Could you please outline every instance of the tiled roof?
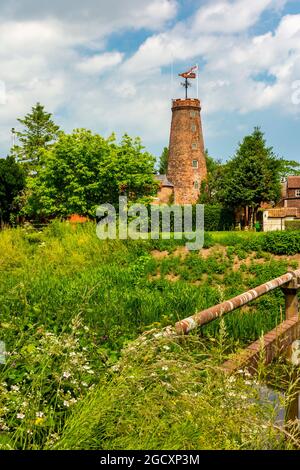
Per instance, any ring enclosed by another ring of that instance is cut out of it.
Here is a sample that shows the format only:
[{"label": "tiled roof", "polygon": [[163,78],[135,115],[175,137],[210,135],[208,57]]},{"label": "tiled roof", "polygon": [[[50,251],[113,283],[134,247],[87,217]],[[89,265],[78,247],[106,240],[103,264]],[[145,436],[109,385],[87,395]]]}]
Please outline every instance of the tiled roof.
[{"label": "tiled roof", "polygon": [[287,185],[289,189],[300,189],[300,176],[289,176],[287,180]]},{"label": "tiled roof", "polygon": [[172,183],[168,181],[167,177],[165,176],[167,175],[155,175],[155,179],[157,179],[160,183],[161,181],[161,185],[167,187],[174,187]]},{"label": "tiled roof", "polygon": [[292,208],[279,208],[269,209],[268,212],[268,217],[271,218],[276,218],[293,217],[300,218],[300,209],[290,207]]}]

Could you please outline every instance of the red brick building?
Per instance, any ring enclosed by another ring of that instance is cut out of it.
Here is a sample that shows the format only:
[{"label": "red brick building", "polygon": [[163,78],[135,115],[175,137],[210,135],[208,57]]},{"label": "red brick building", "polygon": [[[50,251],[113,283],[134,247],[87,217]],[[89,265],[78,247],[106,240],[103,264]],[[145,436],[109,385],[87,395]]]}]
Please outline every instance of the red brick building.
[{"label": "red brick building", "polygon": [[[176,204],[192,204],[196,203],[199,197],[201,185],[207,174],[204,145],[202,126],[200,111],[201,111],[200,101],[197,99],[174,99],[172,102],[172,118],[170,135],[169,150],[168,168],[166,177],[162,175],[161,187],[157,199],[161,202],[173,202]],[[170,195],[169,201],[166,200],[169,193]]]},{"label": "red brick building", "polygon": [[174,199],[174,188],[173,184],[169,182],[166,176],[167,175],[155,175],[155,178],[159,183],[160,184],[158,193],[156,198],[154,198],[153,203],[156,204],[165,204],[172,203]]},{"label": "red brick building", "polygon": [[275,208],[265,210],[263,214],[263,221],[264,231],[277,230],[285,230],[286,226],[286,222],[296,220],[300,220],[300,176],[289,176],[282,184],[282,197],[280,201]]},{"label": "red brick building", "polygon": [[289,176],[283,184],[282,187],[282,199],[280,202],[280,207],[296,208],[300,208],[300,176]]}]

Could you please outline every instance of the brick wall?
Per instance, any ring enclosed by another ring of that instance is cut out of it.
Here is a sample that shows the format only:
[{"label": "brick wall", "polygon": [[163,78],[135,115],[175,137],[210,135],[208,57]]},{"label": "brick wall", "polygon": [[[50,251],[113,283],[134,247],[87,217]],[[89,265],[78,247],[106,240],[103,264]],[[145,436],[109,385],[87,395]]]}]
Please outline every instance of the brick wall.
[{"label": "brick wall", "polygon": [[286,202],[286,207],[293,208],[300,208],[300,199],[287,199]]},{"label": "brick wall", "polygon": [[155,204],[167,204],[171,202],[172,202],[173,196],[173,189],[172,187],[168,187],[164,186],[160,188],[155,199],[152,203]]},{"label": "brick wall", "polygon": [[169,150],[169,158],[167,176],[168,180],[174,185],[174,202],[177,204],[185,204],[196,203],[199,196],[201,184],[207,173],[204,151],[204,145],[202,127],[200,112],[201,110],[199,99],[177,99],[173,100]]}]

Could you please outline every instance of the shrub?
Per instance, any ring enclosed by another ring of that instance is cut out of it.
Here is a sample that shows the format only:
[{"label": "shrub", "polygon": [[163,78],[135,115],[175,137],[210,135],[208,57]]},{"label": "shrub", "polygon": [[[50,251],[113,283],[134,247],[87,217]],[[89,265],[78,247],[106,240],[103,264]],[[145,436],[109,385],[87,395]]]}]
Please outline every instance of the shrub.
[{"label": "shrub", "polygon": [[205,205],[204,216],[204,222],[205,230],[210,231],[217,231],[232,230],[234,227],[234,213],[230,209],[226,209],[219,205]]},{"label": "shrub", "polygon": [[289,221],[286,221],[285,224],[285,229],[288,231],[293,231],[300,230],[300,220],[293,220]]},{"label": "shrub", "polygon": [[263,249],[274,254],[283,255],[293,255],[300,252],[300,232],[290,231],[284,232],[278,231],[280,232],[267,232],[263,239]]}]

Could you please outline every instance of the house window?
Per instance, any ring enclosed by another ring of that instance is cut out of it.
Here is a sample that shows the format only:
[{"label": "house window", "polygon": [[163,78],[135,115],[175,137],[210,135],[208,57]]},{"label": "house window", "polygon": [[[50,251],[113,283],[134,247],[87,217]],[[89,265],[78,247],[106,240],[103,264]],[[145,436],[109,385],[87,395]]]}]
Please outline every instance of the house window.
[{"label": "house window", "polygon": [[191,127],[192,132],[195,132],[196,130],[196,125],[194,124],[192,124]]},{"label": "house window", "polygon": [[198,160],[193,160],[192,163],[193,168],[198,168]]},{"label": "house window", "polygon": [[295,195],[296,197],[300,197],[300,189],[296,189],[295,191]]},{"label": "house window", "polygon": [[199,185],[198,181],[195,181],[194,183],[194,187],[195,189],[199,189]]},{"label": "house window", "polygon": [[191,110],[190,112],[190,116],[192,117],[196,117],[196,111],[195,110]]},{"label": "house window", "polygon": [[193,150],[197,149],[197,143],[192,143],[192,148]]}]

